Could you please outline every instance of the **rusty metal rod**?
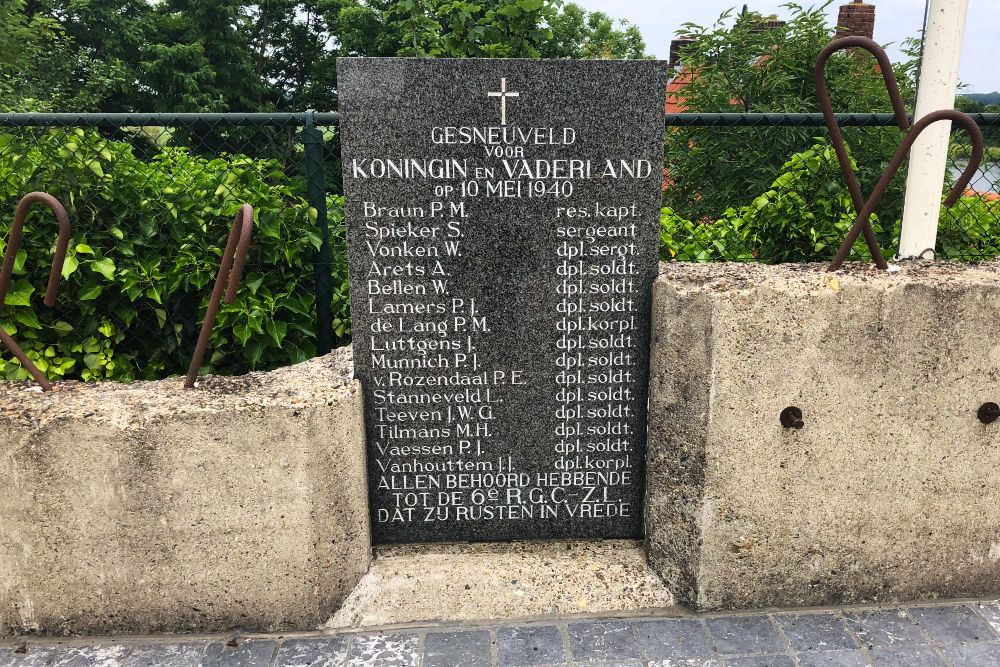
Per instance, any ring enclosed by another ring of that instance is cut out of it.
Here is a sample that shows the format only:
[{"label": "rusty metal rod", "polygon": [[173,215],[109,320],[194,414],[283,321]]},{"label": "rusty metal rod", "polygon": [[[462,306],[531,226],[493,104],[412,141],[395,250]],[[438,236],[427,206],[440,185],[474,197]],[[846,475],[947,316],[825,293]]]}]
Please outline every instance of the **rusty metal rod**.
[{"label": "rusty metal rod", "polygon": [[[45,293],[44,302],[47,307],[53,307],[57,296],[60,276],[67,252],[71,234],[69,218],[64,208],[59,201],[47,193],[33,192],[22,198],[16,209],[0,272],[0,314],[2,312],[11,281],[16,255],[21,243],[28,210],[36,203],[41,203],[47,206],[55,213],[59,226],[56,246]],[[46,392],[53,388],[44,375],[4,329],[0,326],[0,340]]]},{"label": "rusty metal rod", "polygon": [[973,152],[968,164],[954,185],[943,205],[950,207],[956,203],[978,168],[984,153],[982,133],[977,124],[964,113],[953,110],[939,110],[925,115],[916,122],[895,153],[868,200],[862,208],[836,255],[827,270],[834,271],[842,265],[862,230],[870,227],[869,217],[874,211],[917,137],[930,125],[939,121],[949,120],[962,126],[969,132],[973,146]]},{"label": "rusty metal rod", "polygon": [[[858,36],[852,36],[835,40],[825,47],[818,56],[814,69],[814,82],[817,96],[823,116],[856,212],[860,211],[864,205],[864,199],[851,164],[847,149],[834,113],[825,80],[825,66],[832,54],[840,50],[854,48],[861,48],[871,53],[880,67],[897,123],[901,131],[905,132],[910,127],[904,104],[887,55],[877,43],[870,39]],[[867,244],[877,266],[882,269],[887,269],[888,265],[881,252],[870,224],[867,220],[862,229]]]},{"label": "rusty metal rod", "polygon": [[54,307],[61,272],[67,251],[70,238],[70,223],[67,213],[59,201],[47,193],[33,191],[21,199],[16,209],[0,272],[0,314],[3,309],[5,298],[9,288],[17,251],[20,247],[27,214],[31,206],[37,203],[45,204],[55,213],[59,227],[57,243],[44,300],[45,306]]},{"label": "rusty metal rod", "polygon": [[0,340],[8,349],[29,373],[32,377],[41,387],[43,391],[52,391],[52,385],[45,376],[10,336],[3,327],[0,327]]},{"label": "rusty metal rod", "polygon": [[243,204],[235,216],[226,245],[200,333],[184,384],[184,388],[193,388],[198,375],[223,296],[225,288],[225,303],[230,304],[234,302],[238,288],[247,259],[252,232],[254,214],[251,205]]}]

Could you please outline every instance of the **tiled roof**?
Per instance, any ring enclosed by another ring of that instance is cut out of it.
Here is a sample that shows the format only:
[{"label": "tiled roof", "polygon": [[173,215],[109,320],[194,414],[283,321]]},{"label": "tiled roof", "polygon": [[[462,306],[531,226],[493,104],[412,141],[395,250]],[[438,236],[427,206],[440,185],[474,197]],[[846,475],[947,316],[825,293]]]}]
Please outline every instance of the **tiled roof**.
[{"label": "tiled roof", "polygon": [[686,67],[682,67],[671,81],[667,84],[666,94],[665,113],[680,113],[685,111],[689,108],[684,104],[684,99],[681,94],[684,86],[691,82],[692,78],[691,71]]}]

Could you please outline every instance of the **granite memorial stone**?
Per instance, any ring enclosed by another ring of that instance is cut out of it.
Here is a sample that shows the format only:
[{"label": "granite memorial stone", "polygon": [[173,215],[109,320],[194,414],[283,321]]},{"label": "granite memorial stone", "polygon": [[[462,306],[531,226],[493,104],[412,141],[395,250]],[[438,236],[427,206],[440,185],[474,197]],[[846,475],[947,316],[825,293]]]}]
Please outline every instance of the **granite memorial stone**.
[{"label": "granite memorial stone", "polygon": [[651,287],[657,268],[666,67],[657,61],[592,61],[340,59],[338,75],[355,362],[365,395],[373,540],[380,542],[642,536]]}]

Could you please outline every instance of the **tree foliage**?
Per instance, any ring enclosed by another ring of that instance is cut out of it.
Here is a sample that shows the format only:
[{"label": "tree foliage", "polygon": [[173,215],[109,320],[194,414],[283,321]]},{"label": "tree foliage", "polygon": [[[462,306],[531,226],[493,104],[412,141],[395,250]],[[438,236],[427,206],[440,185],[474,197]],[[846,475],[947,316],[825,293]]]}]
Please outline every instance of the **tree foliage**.
[{"label": "tree foliage", "polygon": [[55,16],[33,10],[24,0],[0,0],[0,111],[52,111],[70,108],[90,108],[120,91],[127,75],[118,60],[97,58],[91,50],[75,48],[73,39]]},{"label": "tree foliage", "polygon": [[619,27],[606,15],[557,0],[261,0],[255,4],[221,0],[0,0],[0,45],[10,45],[0,57],[0,81],[9,108],[35,108],[29,100],[45,100],[46,108],[76,111],[277,111],[336,108],[336,59],[341,56],[616,58],[646,57],[639,30],[623,22]]},{"label": "tree foliage", "polygon": [[[691,23],[684,23],[678,32],[695,40],[682,49],[681,63],[694,74],[685,86],[683,96],[693,112],[819,112],[813,80],[814,64],[819,53],[834,38],[834,26],[827,24],[826,8],[831,4],[829,0],[821,6],[807,8],[791,3],[783,5],[785,25],[767,27],[770,18],[754,12],[735,14],[733,8],[724,12],[713,26],[704,27]],[[842,51],[830,59],[826,67],[828,87],[835,110],[878,112],[892,110],[877,64],[865,50]],[[893,66],[906,105],[912,106],[915,90],[916,58],[911,58]]]},{"label": "tree foliage", "polygon": [[649,57],[645,53],[645,44],[637,27],[624,20],[619,21],[620,28],[615,28],[615,22],[604,12],[587,12],[577,5],[570,3],[550,20],[552,39],[548,40],[542,45],[541,54],[544,58],[609,59],[641,59]]},{"label": "tree foliage", "polygon": [[[819,111],[812,70],[819,52],[834,38],[834,27],[826,23],[827,4],[807,9],[795,4],[784,4],[783,26],[766,27],[767,17],[751,12],[734,15],[733,9],[723,13],[714,25],[706,27],[685,23],[678,33],[695,39],[682,50],[681,63],[691,76],[679,94],[690,112],[770,112],[799,113]],[[822,128],[764,127],[756,128],[678,128],[668,134],[666,164],[673,185],[665,189],[665,204],[693,220],[714,219],[748,193],[765,191],[790,155],[808,148]],[[826,81],[835,111],[866,112],[892,111],[883,80],[873,58],[863,50],[835,53],[826,66]],[[863,192],[871,191],[903,136],[891,128],[845,128],[843,133],[855,156]],[[914,96],[916,59],[915,44],[907,44],[907,60],[893,66],[905,104],[911,108]],[[902,175],[897,176],[880,210],[892,219],[901,207]]]},{"label": "tree foliage", "polygon": [[[989,104],[963,96],[956,98],[955,105],[956,110],[971,114],[980,113],[1000,113],[1000,102]],[[985,144],[991,146],[996,146],[1000,145],[1000,126],[982,127]]]}]

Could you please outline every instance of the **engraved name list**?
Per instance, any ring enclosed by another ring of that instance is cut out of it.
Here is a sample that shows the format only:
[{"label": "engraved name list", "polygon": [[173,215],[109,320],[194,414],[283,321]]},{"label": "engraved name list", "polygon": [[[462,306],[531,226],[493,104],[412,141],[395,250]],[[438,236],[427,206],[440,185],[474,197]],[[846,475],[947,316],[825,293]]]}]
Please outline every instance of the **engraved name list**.
[{"label": "engraved name list", "polygon": [[338,73],[355,366],[364,390],[373,536],[377,542],[518,539],[552,537],[632,537],[641,536],[651,284],[656,274],[663,132],[662,107],[667,73],[661,62],[341,59]]}]

